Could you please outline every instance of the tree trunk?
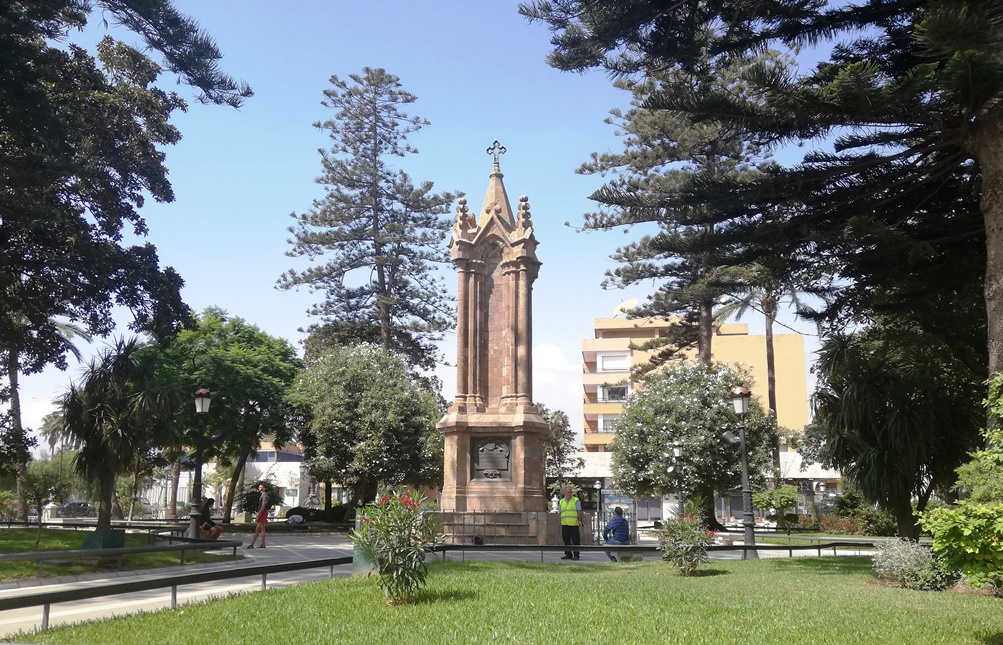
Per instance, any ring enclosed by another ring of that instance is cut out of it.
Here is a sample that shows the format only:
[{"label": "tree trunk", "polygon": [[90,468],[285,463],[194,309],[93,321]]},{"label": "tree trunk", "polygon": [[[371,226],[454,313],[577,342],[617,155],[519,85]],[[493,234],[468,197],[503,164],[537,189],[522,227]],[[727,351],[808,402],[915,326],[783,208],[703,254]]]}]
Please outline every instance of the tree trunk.
[{"label": "tree trunk", "polygon": [[241,478],[247,459],[247,453],[244,452],[235,466],[228,485],[225,504],[224,505],[222,523],[229,525],[232,514],[233,503],[236,498],[236,487]]},{"label": "tree trunk", "polygon": [[330,511],[332,507],[332,483],[330,479],[324,480],[325,488],[325,511]]},{"label": "tree trunk", "polygon": [[169,503],[165,513],[165,519],[169,519],[173,520],[177,519],[177,495],[179,486],[181,470],[181,461],[179,458],[173,465],[172,469],[171,482],[169,494]]},{"label": "tree trunk", "polygon": [[920,529],[916,522],[912,507],[911,500],[907,499],[897,505],[895,515],[898,526],[898,536],[901,538],[907,538],[914,541],[918,541]]},{"label": "tree trunk", "polygon": [[27,466],[26,456],[27,452],[26,440],[22,424],[19,394],[19,353],[11,348],[8,352],[6,369],[10,388],[9,401],[11,424],[11,441],[15,454],[15,471],[17,499],[16,504],[16,519],[20,522],[28,522],[28,505],[26,484]]},{"label": "tree trunk", "polygon": [[712,531],[723,531],[727,528],[717,520],[715,509],[715,499],[712,491],[704,491],[699,493],[700,497],[700,506],[705,525]]},{"label": "tree trunk", "polygon": [[[980,205],[984,221],[986,241],[986,269],[984,290],[988,319],[987,333],[988,345],[988,365],[990,376],[1003,369],[1003,109],[998,105],[980,119],[968,143],[980,166],[982,177],[982,189]],[[993,428],[996,422],[990,417],[989,423]]]},{"label": "tree trunk", "polygon": [[96,526],[97,530],[107,530],[111,528],[112,508],[112,504],[115,482],[115,476],[113,472],[104,469],[99,476],[99,500],[97,524]]},{"label": "tree trunk", "polygon": [[[769,412],[775,421],[777,418],[776,368],[773,327],[777,313],[777,300],[774,293],[767,291],[761,299],[762,308],[765,315],[765,329],[768,401]],[[779,486],[781,470],[780,449],[779,442],[773,446],[774,486]]]},{"label": "tree trunk", "polygon": [[708,366],[712,363],[713,314],[713,300],[705,300],[700,302],[699,306],[700,310],[698,336],[698,360],[700,364]]}]

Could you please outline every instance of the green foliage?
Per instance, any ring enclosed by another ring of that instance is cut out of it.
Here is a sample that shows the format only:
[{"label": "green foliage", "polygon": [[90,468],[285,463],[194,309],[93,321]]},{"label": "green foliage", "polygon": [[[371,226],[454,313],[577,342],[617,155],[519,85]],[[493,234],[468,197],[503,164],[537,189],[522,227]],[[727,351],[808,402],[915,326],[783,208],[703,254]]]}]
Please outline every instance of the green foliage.
[{"label": "green foliage", "polygon": [[788,485],[783,485],[771,490],[763,491],[753,494],[753,505],[760,509],[771,509],[767,518],[777,522],[778,529],[788,529],[789,524],[797,522],[797,516],[786,511],[796,507],[798,500],[798,488]]},{"label": "green foliage", "polygon": [[[690,514],[666,519],[662,528],[656,531],[658,546],[663,558],[677,568],[682,576],[694,576],[699,566],[708,562],[707,547],[713,542],[716,532],[709,529],[700,518]],[[690,510],[698,509],[703,505],[695,498],[690,504]]]},{"label": "green foliage", "polygon": [[301,507],[295,507],[291,508],[285,513],[287,517],[294,515],[299,515],[303,517],[305,521],[312,522],[318,522],[339,523],[344,521],[349,510],[349,505],[336,504],[329,509],[320,509]]},{"label": "green foliage", "polygon": [[859,525],[856,517],[840,517],[833,515],[827,515],[819,518],[817,525],[820,532],[838,535],[852,535],[859,533]]},{"label": "green foliage", "polygon": [[12,490],[0,489],[0,517],[12,518],[16,510],[16,492]]},{"label": "green foliage", "polygon": [[876,324],[856,334],[832,334],[824,340],[815,369],[819,383],[813,398],[815,424],[806,431],[805,452],[825,466],[836,468],[865,499],[894,514],[899,526],[899,535],[917,538],[911,499],[918,498],[921,511],[935,489],[953,483],[955,470],[975,444],[982,419],[980,386],[939,341],[893,324]]},{"label": "green foliage", "polygon": [[381,497],[378,501],[366,507],[358,521],[358,528],[351,531],[350,536],[357,548],[376,563],[380,585],[389,604],[396,605],[410,603],[415,593],[425,586],[428,573],[426,554],[437,540],[435,515],[420,510],[421,500],[411,498],[408,491],[394,491]]},{"label": "green foliage", "polygon": [[145,345],[133,339],[118,341],[93,359],[77,384],[73,385],[59,400],[64,434],[80,445],[74,465],[87,480],[97,483],[99,507],[97,528],[109,529],[116,475],[134,471],[137,460],[146,459],[164,438],[174,435],[175,417],[183,398],[178,383],[164,367],[161,354],[155,346]]},{"label": "green foliage", "polygon": [[324,173],[317,180],[326,187],[325,194],[306,213],[294,214],[293,245],[286,255],[322,261],[304,270],[289,269],[277,282],[282,290],[306,286],[325,295],[308,313],[322,318],[323,324],[310,330],[327,336],[326,342],[310,342],[311,355],[317,352],[316,345],[329,346],[370,342],[405,356],[413,365],[432,370],[436,352],[432,343],[455,324],[448,314],[450,303],[441,278],[434,275],[433,266],[449,260],[443,243],[452,222],[445,216],[455,195],[433,193],[432,181],[414,185],[409,175],[388,165],[394,159],[418,152],[406,139],[429,123],[424,119],[407,115],[402,109],[417,98],[401,88],[400,79],[380,68],[366,68],[361,75],[351,74],[347,80],[332,76],[322,104],[336,111],[333,118],[314,125],[328,132],[332,141],[331,149],[321,151]]},{"label": "green foliage", "polygon": [[940,591],[952,585],[958,578],[957,572],[947,568],[941,560],[931,552],[929,548],[908,540],[898,540],[877,544],[874,556],[874,569],[878,574],[895,581],[898,586],[908,589],[924,591]]},{"label": "green foliage", "polygon": [[[971,460],[957,468],[958,478],[955,489],[972,502],[989,504],[1003,502],[1003,430],[988,429],[982,432],[986,448],[971,453]],[[993,379],[992,401],[1003,400],[998,389],[1000,380],[999,375]],[[1000,412],[997,404],[992,411],[994,416]]]},{"label": "green foliage", "polygon": [[269,479],[264,479],[253,482],[240,491],[237,498],[237,510],[254,514],[257,512],[260,506],[260,498],[261,494],[258,490],[258,485],[264,485],[269,498],[268,511],[278,505],[281,505],[283,500],[278,491],[279,489],[275,482]]},{"label": "green foliage", "polygon": [[974,586],[991,585],[996,594],[1003,596],[1003,504],[982,504],[971,502],[962,502],[954,508],[938,508],[923,514],[920,519],[921,526],[933,536],[933,549],[950,568],[960,570]]},{"label": "green foliage", "polygon": [[413,377],[404,361],[374,345],[360,345],[352,347],[335,347],[309,365],[296,384],[296,394],[310,409],[309,422],[300,437],[312,472],[320,480],[332,479],[353,490],[356,502],[361,504],[374,499],[378,485],[440,485],[442,477],[442,437],[435,427],[440,412],[436,398]]},{"label": "green foliage", "polygon": [[[676,491],[680,485],[694,496],[709,499],[731,491],[740,485],[741,475],[740,449],[721,438],[725,431],[738,432],[740,421],[734,412],[730,396],[731,389],[743,383],[741,376],[724,366],[670,364],[645,379],[643,387],[631,397],[617,423],[617,432],[609,447],[613,453],[612,468],[618,488],[638,495],[665,494]],[[760,486],[772,462],[770,451],[776,440],[776,423],[753,401],[745,421],[750,460],[750,475]],[[681,442],[682,455],[677,465],[671,448],[674,441]]]},{"label": "green foliage", "polygon": [[552,481],[549,488],[554,495],[560,496],[563,487],[570,477],[584,466],[584,459],[576,456],[576,434],[571,428],[567,414],[560,410],[552,410],[537,402],[536,407],[549,428],[549,435],[543,440],[545,478]]}]

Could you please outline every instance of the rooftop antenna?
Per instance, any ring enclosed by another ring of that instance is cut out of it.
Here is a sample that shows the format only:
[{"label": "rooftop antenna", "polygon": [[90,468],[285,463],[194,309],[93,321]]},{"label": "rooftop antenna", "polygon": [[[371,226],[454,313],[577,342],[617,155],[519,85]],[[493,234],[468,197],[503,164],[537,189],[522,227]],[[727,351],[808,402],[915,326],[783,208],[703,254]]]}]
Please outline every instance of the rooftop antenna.
[{"label": "rooftop antenna", "polygon": [[637,299],[630,299],[623,302],[616,306],[613,313],[613,317],[616,317],[621,314],[625,315],[629,314],[627,313],[636,307],[638,303]]}]

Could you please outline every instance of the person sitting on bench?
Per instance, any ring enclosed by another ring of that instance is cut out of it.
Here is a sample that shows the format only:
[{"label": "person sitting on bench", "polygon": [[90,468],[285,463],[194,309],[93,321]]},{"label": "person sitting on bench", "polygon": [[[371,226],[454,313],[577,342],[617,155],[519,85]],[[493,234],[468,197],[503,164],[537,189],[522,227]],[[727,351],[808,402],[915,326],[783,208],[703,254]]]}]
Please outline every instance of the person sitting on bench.
[{"label": "person sitting on bench", "polygon": [[[623,511],[621,507],[615,507],[611,518],[603,530],[603,538],[606,544],[619,545],[626,545],[630,543],[630,529],[628,521],[623,516]],[[605,552],[611,561],[616,562],[617,558],[609,551]]]},{"label": "person sitting on bench", "polygon": [[216,540],[222,533],[222,528],[215,523],[211,518],[212,508],[215,502],[214,498],[203,498],[203,502],[201,507],[200,528],[200,536],[204,539],[209,539]]}]

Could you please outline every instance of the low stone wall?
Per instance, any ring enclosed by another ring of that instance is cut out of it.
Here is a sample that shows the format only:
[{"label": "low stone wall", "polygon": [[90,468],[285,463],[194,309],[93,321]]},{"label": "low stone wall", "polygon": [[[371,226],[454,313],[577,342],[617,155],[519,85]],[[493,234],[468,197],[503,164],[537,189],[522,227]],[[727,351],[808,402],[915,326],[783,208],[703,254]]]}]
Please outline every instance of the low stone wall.
[{"label": "low stone wall", "polygon": [[[439,523],[439,530],[445,535],[445,544],[486,545],[506,545],[519,544],[558,545],[563,544],[558,514],[549,512],[475,511],[437,511],[435,514]],[[594,538],[592,526],[593,518],[591,513],[585,513],[585,526],[581,528],[582,544],[594,544]]]}]

